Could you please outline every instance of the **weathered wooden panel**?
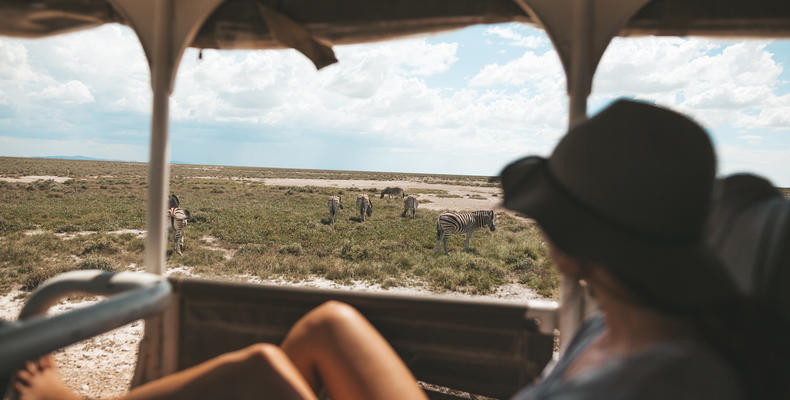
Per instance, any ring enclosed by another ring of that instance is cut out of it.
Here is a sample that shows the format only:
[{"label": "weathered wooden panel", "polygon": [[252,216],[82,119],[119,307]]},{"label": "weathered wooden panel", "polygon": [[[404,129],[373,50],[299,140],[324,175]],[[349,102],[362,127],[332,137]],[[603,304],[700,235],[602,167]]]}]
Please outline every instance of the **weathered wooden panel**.
[{"label": "weathered wooden panel", "polygon": [[493,397],[506,398],[534,379],[553,354],[553,336],[538,333],[533,322],[526,317],[527,305],[409,297],[309,289],[301,289],[196,280],[174,279],[172,283],[181,300],[179,368],[186,368],[220,354],[258,342],[280,343],[291,326],[308,311],[328,300],[339,300],[355,306],[390,342],[420,381]]}]

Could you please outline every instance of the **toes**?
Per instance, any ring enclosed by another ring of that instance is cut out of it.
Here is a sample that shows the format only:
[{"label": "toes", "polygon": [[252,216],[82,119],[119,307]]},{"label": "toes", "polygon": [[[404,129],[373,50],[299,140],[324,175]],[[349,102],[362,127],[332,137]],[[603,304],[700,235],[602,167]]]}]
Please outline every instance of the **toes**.
[{"label": "toes", "polygon": [[23,394],[28,390],[28,386],[18,381],[17,381],[13,383],[13,387],[18,393]]},{"label": "toes", "polygon": [[29,361],[28,360],[25,364],[25,369],[32,374],[35,374],[40,371],[36,363]]},{"label": "toes", "polygon": [[26,370],[19,370],[17,374],[17,380],[27,385],[29,385],[34,375]]}]

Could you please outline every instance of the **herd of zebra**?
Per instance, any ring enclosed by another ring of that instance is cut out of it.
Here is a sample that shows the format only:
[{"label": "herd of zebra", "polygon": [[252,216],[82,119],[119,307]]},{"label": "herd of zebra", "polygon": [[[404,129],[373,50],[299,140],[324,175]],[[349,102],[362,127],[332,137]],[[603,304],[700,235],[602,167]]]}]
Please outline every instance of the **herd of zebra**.
[{"label": "herd of zebra", "polygon": [[[448,255],[447,244],[448,237],[453,234],[466,234],[464,251],[468,250],[471,237],[474,231],[479,228],[488,227],[491,231],[495,231],[495,214],[493,210],[483,210],[463,213],[459,212],[444,212],[437,217],[436,228],[436,241],[435,252],[439,252],[439,246],[442,241],[444,254]],[[418,201],[416,197],[412,195],[406,196],[402,188],[392,188],[388,187],[381,191],[380,200],[386,196],[393,197],[402,197],[404,208],[401,216],[405,217],[410,213],[411,220],[415,218]],[[364,194],[358,194],[356,198],[356,210],[359,214],[359,221],[364,222],[366,217],[372,217],[373,206],[368,196]],[[343,209],[342,196],[329,196],[328,206],[330,217],[328,222],[333,226],[339,210]]]},{"label": "herd of zebra", "polygon": [[[493,210],[485,210],[470,212],[443,212],[438,216],[436,224],[436,241],[435,252],[439,252],[439,244],[443,241],[444,254],[448,254],[447,247],[447,238],[453,234],[466,234],[464,251],[468,250],[471,236],[476,229],[488,227],[491,231],[495,231],[495,214]],[[169,196],[168,213],[171,228],[174,232],[173,251],[181,255],[184,248],[184,231],[191,212],[181,208],[179,199],[174,193]],[[401,188],[392,188],[388,187],[381,192],[381,200],[386,195],[390,197],[402,197],[404,208],[401,216],[406,217],[409,213],[411,220],[415,218],[418,201],[416,197],[412,195],[407,196]],[[368,196],[364,194],[358,194],[356,198],[356,210],[359,216],[358,222],[365,222],[366,217],[372,217],[373,205]],[[329,224],[333,226],[339,210],[343,209],[342,196],[329,196],[328,207],[330,216]]]},{"label": "herd of zebra", "polygon": [[[411,195],[406,196],[402,188],[393,188],[387,187],[381,191],[380,199],[383,199],[386,194],[389,198],[400,197],[403,199],[404,209],[401,216],[404,217],[410,212],[412,220],[415,217],[418,201],[416,197]],[[373,205],[368,196],[364,194],[358,194],[356,198],[356,210],[359,214],[358,220],[363,223],[367,217],[372,217]],[[328,207],[330,216],[329,221],[330,225],[334,225],[335,220],[339,210],[343,209],[342,196],[330,196],[328,200]]]}]

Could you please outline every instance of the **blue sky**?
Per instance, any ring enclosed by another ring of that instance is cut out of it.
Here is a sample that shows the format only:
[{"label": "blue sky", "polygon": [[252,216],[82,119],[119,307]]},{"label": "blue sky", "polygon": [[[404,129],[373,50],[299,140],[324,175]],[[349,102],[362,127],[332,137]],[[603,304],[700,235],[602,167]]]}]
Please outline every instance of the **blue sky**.
[{"label": "blue sky", "polygon": [[[171,160],[201,164],[493,175],[511,160],[529,153],[548,154],[566,129],[567,111],[564,77],[556,55],[543,31],[519,23],[473,27],[448,33],[381,43],[335,47],[339,63],[317,72],[309,61],[294,51],[204,51],[201,61],[194,49],[185,53],[171,103]],[[648,37],[615,39],[603,57],[594,82],[589,111],[594,112],[620,96],[647,100],[690,114],[710,131],[718,152],[720,173],[748,171],[766,175],[781,186],[790,186],[790,70],[790,41],[746,41]],[[0,156],[78,155],[121,160],[147,160],[151,101],[148,71],[141,49],[130,29],[117,25],[107,25],[97,29],[40,40],[0,38]]]}]

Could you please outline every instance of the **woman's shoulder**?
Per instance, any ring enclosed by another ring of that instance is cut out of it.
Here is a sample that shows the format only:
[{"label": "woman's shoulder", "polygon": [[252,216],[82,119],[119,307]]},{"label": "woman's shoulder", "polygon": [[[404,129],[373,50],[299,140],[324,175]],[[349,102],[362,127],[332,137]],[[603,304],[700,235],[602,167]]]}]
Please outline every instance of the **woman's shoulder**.
[{"label": "woman's shoulder", "polygon": [[734,369],[714,351],[702,344],[684,341],[660,343],[628,357],[611,362],[598,368],[581,373],[566,381],[561,378],[564,369],[604,328],[603,319],[596,317],[587,322],[569,345],[568,350],[552,372],[542,382],[519,393],[514,399],[521,400],[552,399],[583,400],[592,399],[697,399],[738,400],[743,398],[740,380]]},{"label": "woman's shoulder", "polygon": [[705,345],[693,342],[666,342],[651,347],[630,357],[618,361],[602,369],[596,374],[580,379],[580,385],[600,386],[600,390],[609,387],[622,388],[617,395],[606,397],[613,399],[666,399],[670,398],[683,399],[740,399],[744,398],[740,379],[734,368],[714,351]]}]

